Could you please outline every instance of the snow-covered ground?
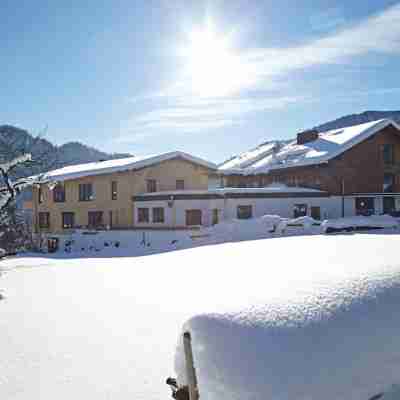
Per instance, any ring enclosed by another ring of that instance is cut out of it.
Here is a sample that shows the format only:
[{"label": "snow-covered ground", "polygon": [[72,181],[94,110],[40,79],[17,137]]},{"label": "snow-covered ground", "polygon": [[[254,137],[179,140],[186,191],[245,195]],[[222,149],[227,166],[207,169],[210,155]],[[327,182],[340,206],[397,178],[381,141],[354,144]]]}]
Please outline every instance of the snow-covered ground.
[{"label": "snow-covered ground", "polygon": [[57,258],[129,257],[147,255],[205,245],[258,239],[321,234],[327,232],[341,230],[349,230],[354,231],[359,229],[374,228],[381,228],[385,234],[399,232],[400,226],[398,220],[388,215],[365,217],[350,217],[333,220],[317,221],[307,216],[294,219],[283,218],[276,215],[265,215],[261,217],[244,220],[235,219],[224,221],[216,225],[198,230],[137,230],[115,231],[76,231],[68,235],[62,235],[60,240],[59,251],[50,257]]},{"label": "snow-covered ground", "polygon": [[80,258],[21,257],[2,261],[0,267],[4,272],[0,279],[0,287],[5,298],[0,301],[0,398],[17,400],[74,398],[156,400],[170,397],[164,382],[166,377],[174,374],[175,352],[177,372],[182,376],[181,352],[175,348],[184,324],[193,330],[194,353],[202,399],[288,399],[363,400],[399,382],[400,354],[398,307],[400,303],[400,259],[398,255],[400,235],[353,234],[328,236],[301,236],[221,244],[159,254],[148,257]]}]

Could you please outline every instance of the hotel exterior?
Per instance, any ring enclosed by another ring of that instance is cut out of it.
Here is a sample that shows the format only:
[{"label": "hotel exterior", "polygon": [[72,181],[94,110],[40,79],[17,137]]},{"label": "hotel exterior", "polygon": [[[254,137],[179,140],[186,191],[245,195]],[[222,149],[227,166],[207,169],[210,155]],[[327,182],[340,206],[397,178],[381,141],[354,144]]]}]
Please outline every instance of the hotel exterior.
[{"label": "hotel exterior", "polygon": [[400,210],[400,128],[391,120],[381,120],[369,123],[322,133],[314,131],[300,132],[295,141],[282,145],[267,143],[231,159],[219,166],[189,154],[181,152],[167,153],[155,156],[126,158],[72,166],[49,172],[43,176],[42,183],[34,187],[32,204],[34,230],[39,233],[62,234],[78,229],[177,229],[212,225],[221,221],[235,218],[244,219],[273,214],[291,218],[308,215],[316,219],[335,218],[344,216],[392,213]]}]

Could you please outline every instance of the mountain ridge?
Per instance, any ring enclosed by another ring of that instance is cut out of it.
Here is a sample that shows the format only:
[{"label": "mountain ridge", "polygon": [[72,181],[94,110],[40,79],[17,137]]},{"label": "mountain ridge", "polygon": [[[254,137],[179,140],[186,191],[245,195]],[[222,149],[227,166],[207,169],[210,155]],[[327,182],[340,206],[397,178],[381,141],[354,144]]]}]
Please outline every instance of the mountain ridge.
[{"label": "mountain ridge", "polygon": [[128,157],[133,156],[128,153],[108,153],[76,141],[67,142],[59,146],[55,145],[45,138],[35,137],[26,130],[12,125],[4,124],[0,126],[0,155],[1,161],[7,161],[14,156],[11,151],[24,149],[24,152],[32,153],[32,158],[41,161],[36,165],[34,164],[28,167],[19,167],[14,176],[19,177],[31,175],[43,172],[50,169],[60,168],[69,165]]},{"label": "mountain ridge", "polygon": [[320,132],[322,132],[335,129],[339,129],[354,125],[370,122],[381,119],[393,119],[396,123],[400,123],[400,111],[379,111],[369,110],[361,113],[355,114],[349,114],[327,122],[313,128],[316,129]]}]

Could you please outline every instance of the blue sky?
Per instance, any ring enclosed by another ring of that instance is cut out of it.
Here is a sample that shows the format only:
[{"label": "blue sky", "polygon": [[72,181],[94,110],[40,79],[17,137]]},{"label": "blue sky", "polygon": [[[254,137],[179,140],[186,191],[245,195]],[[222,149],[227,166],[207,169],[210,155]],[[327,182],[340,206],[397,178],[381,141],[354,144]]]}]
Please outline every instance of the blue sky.
[{"label": "blue sky", "polygon": [[136,154],[149,154],[175,150],[182,150],[218,162],[267,140],[293,137],[298,131],[343,115],[372,109],[385,110],[399,109],[400,33],[400,3],[386,0],[320,1],[234,1],[176,1],[172,0],[39,2],[2,0],[0,6],[2,21],[0,28],[1,52],[0,124],[13,124],[35,133],[44,132],[47,139],[58,144],[74,140],[111,152],[121,151]]}]

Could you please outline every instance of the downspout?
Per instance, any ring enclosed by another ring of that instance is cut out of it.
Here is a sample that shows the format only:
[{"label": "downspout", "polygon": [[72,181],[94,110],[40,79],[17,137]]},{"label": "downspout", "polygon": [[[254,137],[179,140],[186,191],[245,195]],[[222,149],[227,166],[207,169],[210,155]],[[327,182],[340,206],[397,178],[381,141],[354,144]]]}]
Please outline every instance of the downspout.
[{"label": "downspout", "polygon": [[172,196],[171,195],[170,200],[172,203],[172,225],[175,229],[177,227],[176,220],[176,208],[174,196]]},{"label": "downspout", "polygon": [[39,234],[38,215],[38,210],[37,199],[38,193],[36,193],[36,188],[34,187],[32,187],[32,198],[34,209],[33,211],[34,215],[34,232],[37,234]]},{"label": "downspout", "polygon": [[33,220],[34,218],[33,224],[35,236],[34,239],[34,246],[37,246],[37,248],[41,248],[41,234],[39,225],[38,212],[38,200],[39,194],[36,187],[32,185],[32,192],[33,212]]},{"label": "downspout", "polygon": [[228,219],[227,216],[227,211],[228,213],[227,206],[227,200],[226,193],[223,193],[223,220],[227,220]]},{"label": "downspout", "polygon": [[345,200],[344,196],[345,192],[345,187],[344,180],[343,178],[341,182],[342,198],[342,218],[344,218],[345,210]]}]

